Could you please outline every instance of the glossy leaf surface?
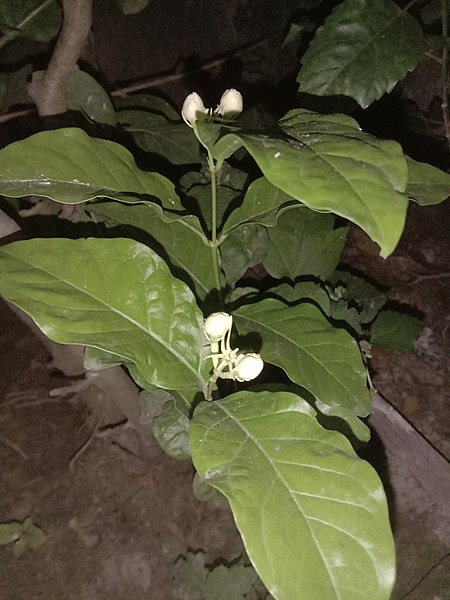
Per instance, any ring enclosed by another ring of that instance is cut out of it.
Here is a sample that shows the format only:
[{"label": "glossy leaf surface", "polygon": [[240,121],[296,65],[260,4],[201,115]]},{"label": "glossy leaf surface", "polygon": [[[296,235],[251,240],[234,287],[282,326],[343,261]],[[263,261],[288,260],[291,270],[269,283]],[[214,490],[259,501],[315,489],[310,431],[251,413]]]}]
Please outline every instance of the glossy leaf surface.
[{"label": "glossy leaf surface", "polygon": [[255,223],[246,223],[234,229],[220,245],[221,266],[226,276],[227,284],[232,285],[238,281],[245,273],[247,269],[262,262],[267,252],[267,234],[265,228]]},{"label": "glossy leaf surface", "polygon": [[372,600],[388,600],[393,585],[395,568],[394,547],[390,529],[385,495],[381,483],[372,467],[356,455],[347,439],[339,433],[325,430],[316,420],[314,410],[298,395],[282,392],[239,392],[220,401],[198,405],[191,422],[190,441],[194,464],[201,477],[227,497],[249,556],[265,585],[277,600]]},{"label": "glossy leaf surface", "polygon": [[174,459],[183,460],[190,458],[189,439],[189,419],[186,413],[186,407],[183,402],[172,397],[164,404],[161,414],[154,419],[152,427],[154,436],[165,453]]},{"label": "glossy leaf surface", "polygon": [[136,165],[132,156],[123,146],[109,141],[90,137],[82,130],[75,128],[66,128],[57,130],[40,132],[26,139],[14,143],[0,150],[0,194],[11,197],[19,197],[29,195],[45,196],[62,203],[77,203],[100,197],[124,200],[140,195],[154,196],[159,199],[164,207],[168,209],[179,210],[183,209],[172,183],[160,174],[141,171]]},{"label": "glossy leaf surface", "polygon": [[159,207],[150,203],[127,205],[116,202],[103,202],[88,206],[90,211],[111,221],[135,227],[148,233],[156,243],[155,249],[174,269],[174,275],[186,282],[202,301],[215,287],[212,265],[212,256],[211,249],[206,242],[206,238],[202,232],[198,219],[194,216],[174,219],[172,214],[163,212]]},{"label": "glossy leaf surface", "polygon": [[203,320],[193,295],[185,284],[173,277],[163,260],[146,246],[128,239],[36,239],[6,245],[0,251],[0,291],[5,297],[28,313],[47,336],[57,342],[92,346],[118,357],[128,366],[132,374],[142,387],[157,386],[168,389],[202,389],[205,366],[201,356],[204,349]]},{"label": "glossy leaf surface", "polygon": [[270,276],[281,279],[286,277],[292,280],[304,275],[312,275],[326,279],[335,269],[339,261],[346,237],[346,228],[334,229],[335,219],[333,215],[315,212],[304,207],[290,210],[279,217],[276,227],[267,230],[269,240],[268,251],[263,263]]},{"label": "glossy leaf surface", "polygon": [[426,48],[423,32],[415,19],[391,0],[345,0],[336,7],[317,32],[302,60],[302,66],[297,78],[300,83],[300,91],[322,96],[331,95],[343,95],[353,97],[363,109],[384,94],[390,92],[398,82],[410,71],[414,69],[425,52]]},{"label": "glossy leaf surface", "polygon": [[240,335],[252,334],[260,340],[261,348],[255,348],[265,361],[278,366],[284,370],[293,382],[304,387],[314,395],[317,401],[317,407],[321,410],[322,405],[347,408],[360,416],[366,416],[370,411],[370,398],[366,383],[366,373],[358,345],[354,339],[344,330],[333,327],[316,306],[306,303],[288,307],[282,302],[275,299],[267,299],[252,305],[242,306],[234,312],[234,318]]},{"label": "glossy leaf surface", "polygon": [[404,193],[407,181],[407,164],[400,145],[395,142],[380,140],[361,131],[355,121],[345,115],[322,115],[301,109],[289,112],[279,123],[284,133],[261,135],[251,133],[227,134],[216,143],[215,152],[220,155],[222,145],[234,141],[236,149],[243,145],[253,157],[269,182],[309,208],[323,212],[333,212],[356,223],[381,247],[380,255],[386,257],[393,251],[403,230],[408,200]]},{"label": "glossy leaf surface", "polygon": [[90,119],[95,122],[114,126],[116,123],[116,116],[114,107],[109,96],[105,90],[96,79],[81,69],[77,69],[72,74],[69,80],[66,91],[66,106],[68,110],[80,110]]}]

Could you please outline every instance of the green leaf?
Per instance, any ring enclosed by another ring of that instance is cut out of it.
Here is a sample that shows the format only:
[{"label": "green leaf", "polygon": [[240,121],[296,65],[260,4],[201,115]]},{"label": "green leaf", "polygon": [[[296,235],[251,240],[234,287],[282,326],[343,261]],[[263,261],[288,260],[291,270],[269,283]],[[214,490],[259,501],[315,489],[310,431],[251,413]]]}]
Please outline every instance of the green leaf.
[{"label": "green leaf", "polygon": [[144,231],[150,235],[156,243],[162,247],[163,251],[157,247],[153,248],[162,256],[167,253],[166,262],[174,268],[174,275],[186,282],[202,302],[215,288],[215,282],[213,273],[211,248],[208,244],[198,220],[195,216],[180,217],[163,211],[156,205],[149,203],[126,205],[115,202],[102,202],[89,205],[88,210],[93,213],[118,223],[129,225]]},{"label": "green leaf", "polygon": [[155,437],[163,451],[172,458],[180,460],[190,459],[189,438],[189,419],[187,415],[186,407],[183,402],[172,397],[164,405],[161,414],[154,419],[152,429]]},{"label": "green leaf", "polygon": [[123,359],[119,356],[94,347],[85,347],[84,364],[85,369],[95,371],[109,368],[123,364]]},{"label": "green leaf", "polygon": [[345,242],[347,230],[343,228],[334,229],[335,219],[333,215],[314,212],[305,207],[300,209],[290,210],[279,217],[277,226],[268,230],[269,243],[267,255],[263,262],[265,268],[272,277],[279,278],[287,277],[293,281],[298,277],[305,275],[312,275],[326,279],[335,269],[339,261]]},{"label": "green leaf", "polygon": [[117,0],[120,5],[122,10],[125,15],[134,14],[138,13],[144,9],[149,4],[149,0]]},{"label": "green leaf", "polygon": [[168,389],[203,389],[207,368],[202,358],[204,349],[203,319],[192,294],[186,285],[173,277],[162,259],[146,246],[128,239],[37,239],[17,242],[0,249],[0,292],[9,300],[29,314],[49,338],[60,343],[81,344],[94,347],[119,357],[142,388],[156,386]]},{"label": "green leaf", "polygon": [[234,394],[223,400],[199,405],[191,422],[190,442],[194,465],[203,478],[227,497],[250,559],[270,593],[278,600],[367,600],[388,600],[394,581],[395,568],[394,547],[389,524],[386,500],[381,483],[372,467],[356,455],[347,439],[339,433],[323,429],[316,420],[314,411],[303,399],[291,393],[247,392]]},{"label": "green leaf", "polygon": [[394,250],[403,230],[408,200],[403,194],[407,181],[407,164],[400,145],[392,141],[379,140],[361,131],[355,121],[345,115],[322,115],[301,109],[288,112],[279,123],[284,132],[272,136],[249,133],[229,134],[219,140],[216,147],[232,139],[238,146],[243,145],[253,157],[267,179],[274,185],[296,200],[317,211],[334,213],[352,221],[361,227],[381,248],[380,255],[385,258]]},{"label": "green leaf", "polygon": [[226,221],[223,228],[222,235],[226,235],[235,228],[246,223],[255,222],[270,227],[276,224],[280,207],[292,202],[292,198],[278,188],[273,186],[266,178],[262,177],[252,182],[247,191],[241,205],[232,212]]},{"label": "green leaf", "polygon": [[[387,291],[383,290],[369,282],[364,278],[346,271],[340,270],[335,272],[331,278],[331,282],[338,287],[335,291],[337,295],[335,299],[338,300],[340,296],[345,300],[356,305],[360,314],[360,323],[365,324],[370,323],[376,316],[387,301]],[[341,311],[339,305],[335,305],[335,319]],[[338,289],[343,285],[345,290]]]},{"label": "green leaf", "polygon": [[173,570],[174,594],[177,599],[184,600],[203,600],[207,574],[207,570],[205,566],[205,555],[201,552],[194,553],[189,552],[184,556],[180,556],[174,565]]},{"label": "green leaf", "polygon": [[357,342],[344,330],[333,327],[317,307],[307,302],[290,307],[275,299],[267,299],[253,305],[242,306],[233,314],[240,335],[251,334],[260,338],[261,348],[255,348],[261,355],[264,360],[283,369],[293,382],[305,388],[315,396],[319,410],[324,406],[344,407],[360,416],[367,416],[370,411],[370,397],[366,382],[366,373]]},{"label": "green leaf", "polygon": [[230,566],[218,565],[208,574],[205,587],[205,600],[245,600],[245,596],[252,588],[255,584],[258,578],[256,571],[250,566],[235,564]]},{"label": "green leaf", "polygon": [[62,12],[61,7],[58,2],[45,0],[0,0],[0,29],[7,32],[13,32],[21,36],[30,38],[39,42],[45,42],[49,41],[56,36],[60,28],[62,19]]},{"label": "green leaf", "polygon": [[383,310],[378,316],[371,327],[371,336],[370,340],[371,344],[384,347],[401,352],[412,352],[414,348],[414,344],[420,336],[420,332],[422,328],[422,321],[416,317],[391,310]]},{"label": "green leaf", "polygon": [[300,84],[300,91],[322,96],[343,95],[353,97],[362,108],[367,108],[371,103],[392,90],[398,81],[415,68],[425,52],[426,46],[422,29],[414,18],[390,0],[346,0],[337,6],[316,33],[314,38],[302,59],[302,66],[297,78]]},{"label": "green leaf", "polygon": [[267,252],[267,234],[265,228],[255,223],[247,223],[236,228],[227,236],[220,246],[221,266],[226,276],[227,283],[232,286],[244,275],[247,269],[262,262]]},{"label": "green leaf", "polygon": [[66,106],[68,110],[74,110],[81,111],[94,122],[114,126],[117,121],[115,111],[112,103],[107,93],[101,85],[89,74],[77,68],[71,75],[66,90]]},{"label": "green leaf", "polygon": [[105,197],[126,201],[132,201],[136,195],[147,195],[157,197],[166,209],[179,210],[183,209],[172,183],[160,174],[141,171],[136,165],[131,154],[121,145],[105,140],[90,137],[82,130],[75,128],[66,128],[57,130],[40,132],[26,139],[14,143],[0,150],[0,194],[11,197],[18,197],[30,195],[44,196],[63,203],[78,203],[100,197]]},{"label": "green leaf", "polygon": [[26,550],[36,548],[43,544],[47,538],[43,531],[33,523],[32,519],[28,517],[23,523],[18,522],[0,523],[0,546],[12,544],[12,551],[14,556],[17,557],[21,556]]},{"label": "green leaf", "polygon": [[174,164],[185,164],[196,163],[200,162],[199,143],[193,132],[181,119],[181,113],[175,111],[168,102],[156,96],[144,95],[116,99],[116,105],[119,109],[117,115],[119,121],[132,135],[137,145],[145,151],[155,153],[162,156]]},{"label": "green leaf", "polygon": [[317,305],[325,315],[329,316],[331,312],[331,301],[325,289],[320,284],[308,281],[295,283],[294,287],[288,283],[284,283],[272,288],[268,291],[271,295],[275,295],[281,298],[288,304],[295,304],[301,301],[311,302]]},{"label": "green leaf", "polygon": [[419,162],[407,157],[408,171],[408,182],[406,190],[406,194],[420,205],[424,206],[437,204],[442,202],[450,196],[450,174],[440,170],[426,163]]}]

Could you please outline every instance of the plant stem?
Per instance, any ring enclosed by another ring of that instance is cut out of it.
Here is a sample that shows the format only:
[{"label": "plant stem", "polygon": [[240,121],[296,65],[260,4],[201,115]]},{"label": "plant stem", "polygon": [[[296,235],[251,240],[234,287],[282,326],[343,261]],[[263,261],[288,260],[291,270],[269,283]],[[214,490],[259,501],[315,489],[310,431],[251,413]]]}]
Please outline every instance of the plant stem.
[{"label": "plant stem", "polygon": [[442,104],[441,104],[445,129],[445,134],[450,147],[450,117],[448,107],[448,0],[441,0],[442,37],[443,38],[442,61],[441,69],[442,97]]},{"label": "plant stem", "polygon": [[217,180],[218,166],[214,163],[214,159],[210,151],[208,149],[208,163],[211,175],[211,196],[212,218],[211,245],[213,269],[214,273],[215,284],[221,308],[223,304],[222,288],[220,278],[219,257],[217,239]]}]

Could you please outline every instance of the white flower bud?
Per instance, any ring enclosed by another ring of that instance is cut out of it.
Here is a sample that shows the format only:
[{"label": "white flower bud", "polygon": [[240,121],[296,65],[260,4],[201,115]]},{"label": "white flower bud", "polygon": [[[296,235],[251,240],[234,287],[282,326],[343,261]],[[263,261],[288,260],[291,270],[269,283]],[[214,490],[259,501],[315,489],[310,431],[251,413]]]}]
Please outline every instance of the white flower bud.
[{"label": "white flower bud", "polygon": [[264,363],[259,354],[251,353],[240,355],[233,370],[233,375],[236,380],[241,382],[253,380],[261,373]]},{"label": "white flower bud", "polygon": [[243,100],[242,96],[240,92],[234,89],[227,89],[223,94],[221,98],[220,103],[217,110],[218,114],[222,115],[225,119],[230,119],[235,117],[241,113],[243,109]]},{"label": "white flower bud", "polygon": [[181,114],[186,124],[192,127],[197,119],[203,115],[208,114],[208,110],[205,107],[201,98],[198,93],[194,92],[188,95],[184,101]]},{"label": "white flower bud", "polygon": [[213,342],[217,342],[223,339],[223,338],[228,331],[231,330],[232,324],[232,316],[224,312],[216,312],[209,315],[204,324],[204,332],[209,341]]}]

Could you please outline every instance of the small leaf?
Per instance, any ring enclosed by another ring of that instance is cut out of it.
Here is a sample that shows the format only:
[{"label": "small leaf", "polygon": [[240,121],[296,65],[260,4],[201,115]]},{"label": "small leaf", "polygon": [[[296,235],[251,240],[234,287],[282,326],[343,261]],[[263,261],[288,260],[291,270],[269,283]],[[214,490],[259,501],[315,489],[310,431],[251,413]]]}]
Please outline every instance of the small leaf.
[{"label": "small leaf", "polygon": [[18,197],[30,195],[44,196],[63,203],[78,203],[100,197],[105,197],[126,201],[130,195],[136,201],[135,195],[148,195],[157,197],[166,209],[179,210],[183,209],[172,183],[160,174],[141,171],[136,165],[131,154],[121,145],[105,140],[89,137],[84,131],[74,128],[40,132],[26,139],[14,143],[0,150],[0,162],[2,166],[0,174],[0,194],[11,197]]},{"label": "small leaf", "polygon": [[221,265],[225,273],[228,285],[232,285],[242,277],[249,268],[262,262],[267,252],[267,234],[265,228],[255,223],[248,223],[235,228],[220,245]]},{"label": "small leaf", "polygon": [[255,584],[258,578],[256,571],[250,566],[235,564],[230,566],[218,565],[208,574],[205,587],[205,600],[245,600],[245,596],[252,588]]},{"label": "small leaf", "polygon": [[61,6],[56,2],[48,2],[44,0],[1,0],[0,5],[0,29],[7,31],[15,31],[20,35],[34,40],[40,42],[48,42],[56,36],[60,28],[62,20],[62,13]]},{"label": "small leaf", "polygon": [[277,221],[278,209],[282,206],[293,201],[293,199],[278,188],[272,185],[266,178],[262,177],[252,182],[247,191],[241,206],[232,211],[225,223],[223,228],[222,235],[226,235],[235,228],[245,223],[255,222],[269,227],[275,225]]},{"label": "small leaf", "polygon": [[176,562],[173,568],[174,594],[177,599],[184,600],[204,600],[204,595],[207,573],[204,554],[201,552],[196,553],[188,552],[185,556],[181,556]]},{"label": "small leaf", "polygon": [[268,252],[263,262],[265,268],[271,276],[280,279],[287,277],[293,281],[304,275],[312,275],[325,279],[333,272],[339,262],[346,238],[346,228],[334,229],[335,219],[333,215],[314,212],[305,207],[290,210],[279,217],[277,226],[267,231],[269,240]]},{"label": "small leaf", "polygon": [[426,163],[419,162],[407,157],[408,169],[408,183],[405,193],[420,205],[425,206],[437,204],[446,200],[450,195],[450,174],[440,170],[433,166]]},{"label": "small leaf", "polygon": [[325,430],[316,420],[314,411],[303,399],[291,393],[247,392],[234,394],[222,400],[211,403],[202,402],[196,409],[191,425],[190,440],[194,465],[202,477],[227,497],[250,559],[270,593],[278,600],[366,600],[388,600],[394,582],[395,568],[395,555],[385,496],[381,483],[372,467],[358,457],[345,437],[337,432]]},{"label": "small leaf", "polygon": [[113,105],[107,93],[101,85],[90,75],[80,69],[76,69],[71,75],[66,90],[66,106],[68,110],[74,110],[81,111],[90,119],[94,122],[114,126],[117,120]]},{"label": "small leaf", "polygon": [[47,538],[43,531],[33,523],[32,519],[28,517],[23,523],[18,522],[4,523],[0,523],[0,546],[12,544],[12,551],[14,556],[18,557],[28,550],[36,548],[43,544]]},{"label": "small leaf", "polygon": [[203,389],[208,367],[202,359],[205,346],[202,317],[191,292],[186,285],[172,276],[163,260],[146,246],[128,239],[36,239],[11,243],[0,250],[0,291],[5,297],[28,313],[48,337],[60,343],[80,344],[97,348],[120,358],[141,387],[160,387],[168,389]]},{"label": "small leaf", "polygon": [[366,372],[357,342],[344,330],[332,326],[317,307],[308,303],[299,304],[289,307],[282,302],[274,299],[266,299],[256,304],[241,307],[233,314],[240,335],[258,336],[261,341],[261,348],[255,348],[261,355],[264,360],[283,369],[293,382],[305,388],[316,397],[318,410],[322,410],[323,405],[334,407],[344,407],[360,416],[368,416],[370,409],[370,397],[366,381]]},{"label": "small leaf", "polygon": [[[341,292],[343,299],[356,305],[360,315],[359,319],[362,324],[370,323],[376,316],[387,301],[387,291],[383,290],[369,282],[364,278],[346,271],[340,270],[335,272],[331,278],[332,283],[336,286],[343,286],[346,288]],[[334,305],[334,318],[338,319],[343,306],[338,303]]]},{"label": "small leaf", "polygon": [[371,103],[392,90],[398,81],[415,68],[425,52],[426,46],[422,29],[413,17],[390,0],[344,0],[334,10],[317,32],[302,60],[302,66],[297,78],[300,83],[300,91],[322,96],[333,95],[343,95],[353,97],[362,108],[367,108]]},{"label": "small leaf", "polygon": [[189,419],[184,410],[185,408],[181,402],[177,402],[173,397],[164,404],[161,414],[154,419],[152,429],[155,437],[163,451],[172,458],[180,460],[190,459],[189,438]]},{"label": "small leaf", "polygon": [[134,14],[141,12],[149,4],[149,0],[117,0],[120,5],[122,10],[125,15]]},{"label": "small leaf", "polygon": [[391,310],[383,310],[378,316],[371,326],[371,336],[370,340],[371,344],[384,347],[401,352],[412,352],[414,348],[414,344],[420,336],[420,332],[422,328],[422,321],[416,317]]}]

